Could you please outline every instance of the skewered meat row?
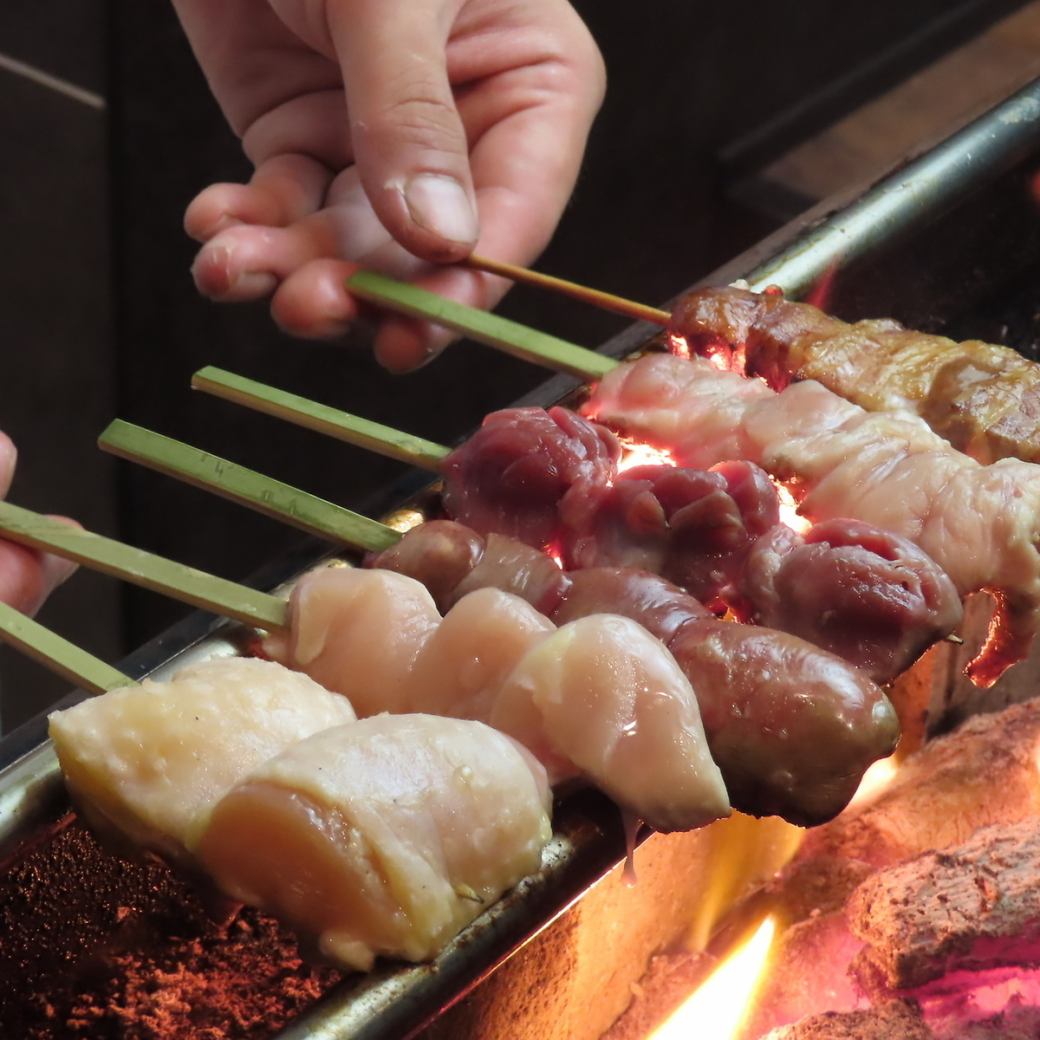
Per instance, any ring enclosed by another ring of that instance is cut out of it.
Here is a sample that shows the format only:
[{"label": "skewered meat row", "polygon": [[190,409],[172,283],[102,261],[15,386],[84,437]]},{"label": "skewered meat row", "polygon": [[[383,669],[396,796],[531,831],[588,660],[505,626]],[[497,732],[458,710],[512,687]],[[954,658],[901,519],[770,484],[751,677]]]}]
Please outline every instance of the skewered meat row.
[{"label": "skewered meat row", "polygon": [[990,686],[1006,668],[1024,656],[1040,622],[1040,554],[1037,549],[1040,508],[1040,468],[1009,458],[985,467],[958,452],[914,416],[866,412],[813,381],[793,384],[777,394],[760,381],[718,369],[706,360],[654,355],[611,371],[596,388],[584,409],[586,414],[633,436],[668,445],[681,465],[702,466],[733,457],[755,462],[801,495],[799,510],[813,522],[852,517],[910,539],[948,574],[961,596],[987,590],[997,602],[986,643],[967,671],[977,685]]},{"label": "skewered meat row", "polygon": [[416,580],[400,573],[339,567],[313,570],[297,583],[291,600],[291,633],[267,639],[265,650],[278,661],[300,669],[330,689],[347,696],[359,714],[423,712],[477,719],[505,732],[532,751],[547,768],[552,782],[581,777],[606,792],[627,812],[661,830],[693,829],[730,813],[723,779],[709,752],[694,689],[664,645],[631,619],[602,612],[557,627],[521,598],[494,588],[478,589],[463,598],[442,618],[427,589]]},{"label": "skewered meat row", "polygon": [[180,672],[170,681],[118,689],[50,716],[50,731],[72,793],[88,818],[106,830],[210,875],[232,897],[273,912],[318,940],[321,951],[345,966],[368,970],[377,954],[420,960],[429,958],[491,902],[540,866],[541,851],[551,835],[549,790],[543,767],[513,740],[480,723],[416,714],[356,720],[349,701],[274,663],[236,658],[211,661]]},{"label": "skewered meat row", "polygon": [[[482,534],[505,533],[539,549],[550,545],[566,567],[633,566],[658,573],[689,592],[716,613],[731,611],[740,619],[795,633],[845,657],[882,683],[891,680],[961,620],[961,604],[953,584],[924,553],[907,540],[862,523],[835,524],[802,538],[781,522],[778,490],[759,466],[745,461],[720,461],[708,471],[652,464],[619,472],[621,446],[610,431],[562,409],[523,408],[492,413],[477,432],[445,460],[443,501],[447,514]],[[811,562],[812,582],[794,577]],[[754,549],[761,539],[769,549]]]},{"label": "skewered meat row", "polygon": [[684,338],[695,353],[721,358],[727,368],[763,377],[774,390],[781,390],[793,380],[815,380],[839,395],[871,411],[907,412],[919,416],[938,434],[981,463],[988,464],[1005,457],[1040,463],[1040,366],[1008,348],[973,340],[958,343],[945,337],[913,331],[890,319],[866,320],[850,324],[830,316],[811,305],[788,301],[777,293],[758,294],[734,288],[706,288],[685,295],[672,314],[671,330]]},{"label": "skewered meat row", "polygon": [[374,565],[414,576],[429,587],[444,610],[477,588],[499,588],[515,593],[562,625],[605,610],[633,619],[664,643],[693,684],[710,750],[721,770],[733,806],[755,815],[777,814],[799,824],[821,823],[837,814],[851,798],[866,767],[893,750],[899,733],[895,712],[879,688],[843,661],[791,635],[717,620],[694,598],[658,576],[634,569],[596,568],[563,573],[548,555],[502,535],[485,538],[451,521],[432,521],[411,530],[397,544],[372,559]]}]

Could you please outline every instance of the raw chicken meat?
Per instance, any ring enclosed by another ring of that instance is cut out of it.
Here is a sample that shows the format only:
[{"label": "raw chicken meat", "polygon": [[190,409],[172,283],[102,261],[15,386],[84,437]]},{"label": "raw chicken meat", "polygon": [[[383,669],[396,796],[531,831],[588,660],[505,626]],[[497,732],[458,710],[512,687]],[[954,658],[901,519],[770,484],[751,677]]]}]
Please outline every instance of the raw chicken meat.
[{"label": "raw chicken meat", "polygon": [[381,711],[405,712],[406,682],[425,643],[439,626],[441,617],[430,594],[420,582],[400,574],[343,567],[323,567],[308,573],[294,588],[290,603],[290,633],[277,633],[265,640],[264,651],[274,660],[303,671],[322,686],[347,696],[361,717]]},{"label": "raw chicken meat", "polygon": [[190,861],[189,825],[196,814],[210,807],[251,770],[298,740],[356,718],[348,700],[327,691],[306,676],[269,661],[225,657],[183,669],[166,683],[150,680],[106,693],[49,716],[49,732],[72,795],[92,824],[177,861]]},{"label": "raw chicken meat", "polygon": [[681,465],[704,467],[723,459],[742,458],[759,464],[781,481],[789,481],[801,497],[800,511],[812,520],[858,519],[911,540],[946,572],[962,597],[978,590],[990,591],[998,603],[989,638],[968,672],[978,685],[991,685],[1008,666],[1023,657],[1040,623],[1040,467],[1008,458],[985,467],[954,449],[914,416],[866,412],[812,381],[797,383],[776,394],[761,382],[716,369],[708,360],[655,355],[615,369],[594,390],[585,412],[631,435],[667,443]]},{"label": "raw chicken meat", "polygon": [[377,955],[420,961],[434,956],[456,933],[521,878],[539,869],[542,849],[551,836],[549,791],[542,767],[513,740],[479,723],[424,715],[378,716],[328,730],[297,743],[255,770],[199,820],[198,854],[202,863],[228,895],[272,912],[317,939],[321,952],[347,966],[368,971]]}]

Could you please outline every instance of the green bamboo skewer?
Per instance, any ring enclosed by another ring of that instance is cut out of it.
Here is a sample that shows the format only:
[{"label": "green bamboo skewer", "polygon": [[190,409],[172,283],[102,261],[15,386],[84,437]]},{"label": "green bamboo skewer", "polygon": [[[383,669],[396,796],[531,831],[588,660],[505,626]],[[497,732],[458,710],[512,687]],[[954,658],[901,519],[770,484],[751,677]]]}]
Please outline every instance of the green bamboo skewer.
[{"label": "green bamboo skewer", "polygon": [[[433,473],[440,473],[441,462],[452,452],[448,447],[418,438],[404,432],[310,400],[209,365],[194,375],[191,385],[195,388],[306,428],[330,434],[339,440],[415,466]],[[271,484],[270,478],[260,477],[265,484]]]},{"label": "green bamboo skewer", "polygon": [[360,271],[347,279],[346,286],[351,294],[375,305],[441,325],[524,360],[591,381],[597,381],[618,365],[617,361],[577,345],[490,313],[449,300],[413,285],[396,281],[371,271]]},{"label": "green bamboo skewer", "polygon": [[127,676],[25,615],[6,604],[0,603],[0,640],[12,646],[76,686],[94,693],[102,693],[108,690],[130,685],[134,682]]},{"label": "green bamboo skewer", "polygon": [[207,366],[195,373],[191,380],[194,388],[355,445],[376,450],[390,457],[428,470],[437,471],[440,461],[449,453],[450,449],[330,407],[318,404],[292,393],[274,388],[213,366]]},{"label": "green bamboo skewer", "polygon": [[288,605],[285,600],[226,580],[16,506],[9,502],[0,502],[0,534],[9,540],[73,560],[87,567],[167,595],[189,604],[260,628],[273,629],[285,628],[288,624]]},{"label": "green bamboo skewer", "polygon": [[[192,447],[117,419],[99,438],[99,444],[107,451],[235,501],[240,504],[296,526],[301,526],[301,516],[306,516],[306,530],[313,534],[363,550],[382,551],[399,541],[403,534],[395,529],[253,471],[236,466],[231,471],[212,464],[213,457]],[[227,485],[229,475],[248,475],[249,494],[243,494]]]},{"label": "green bamboo skewer", "polygon": [[153,469],[224,497],[307,532],[356,549],[380,551],[394,544],[401,537],[395,530],[369,518],[219,457],[122,420],[114,420],[99,437],[98,443],[102,450]]}]

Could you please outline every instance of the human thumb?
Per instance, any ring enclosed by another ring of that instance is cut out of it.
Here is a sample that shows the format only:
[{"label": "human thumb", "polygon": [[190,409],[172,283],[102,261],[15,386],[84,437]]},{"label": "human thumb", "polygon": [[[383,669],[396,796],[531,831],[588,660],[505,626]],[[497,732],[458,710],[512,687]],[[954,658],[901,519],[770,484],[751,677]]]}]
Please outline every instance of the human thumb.
[{"label": "human thumb", "polygon": [[415,255],[434,262],[452,262],[466,257],[476,243],[479,229],[466,135],[453,97],[446,66],[446,44],[450,29],[444,8],[453,6],[416,0],[361,0],[355,3],[328,3],[329,25],[344,79],[355,158],[363,187],[379,219],[394,238]]}]

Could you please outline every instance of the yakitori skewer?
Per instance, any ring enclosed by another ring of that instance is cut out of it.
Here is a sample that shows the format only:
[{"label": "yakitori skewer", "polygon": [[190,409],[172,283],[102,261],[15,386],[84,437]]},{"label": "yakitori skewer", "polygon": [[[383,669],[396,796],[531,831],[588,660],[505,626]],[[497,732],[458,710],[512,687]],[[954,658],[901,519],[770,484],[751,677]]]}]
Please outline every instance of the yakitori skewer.
[{"label": "yakitori skewer", "polygon": [[[450,449],[380,424],[311,401],[298,395],[266,385],[212,366],[207,366],[195,373],[192,379],[192,387],[278,418],[285,419],[312,430],[369,449],[410,464],[432,469],[449,453]],[[118,454],[113,440],[110,450]],[[233,465],[220,460],[216,464]]]},{"label": "yakitori skewer", "polygon": [[588,349],[490,313],[455,302],[407,283],[403,283],[369,271],[360,271],[347,280],[347,286],[352,295],[381,307],[446,327],[518,358],[587,380],[595,381],[617,366],[618,362]]},{"label": "yakitori skewer", "polygon": [[129,677],[10,606],[0,603],[0,641],[7,643],[76,686],[94,693],[100,693],[128,685],[133,681]]},{"label": "yakitori skewer", "polygon": [[[192,377],[193,388],[311,430],[331,436],[339,440],[434,473],[440,472],[441,464],[451,452],[451,448],[413,436],[403,431],[364,419],[351,413],[330,407],[213,366],[206,366]],[[131,434],[130,424],[116,422],[98,439],[101,447],[116,454],[124,454],[128,447],[120,450],[117,444],[146,447],[144,438],[135,433]],[[135,461],[145,461],[154,468],[161,469],[161,460],[146,461],[147,451],[130,457]],[[292,494],[300,494],[289,487]],[[261,484],[269,483],[265,477]]]},{"label": "yakitori skewer", "polygon": [[670,312],[534,270],[472,254],[463,262],[465,266],[503,277],[515,282],[546,289],[627,317],[667,327],[671,319]]},{"label": "yakitori skewer", "polygon": [[6,539],[70,559],[90,568],[167,595],[186,603],[250,625],[266,629],[282,629],[288,625],[288,605],[285,600],[209,574],[151,553],[58,521],[7,502],[0,502],[0,532]]},{"label": "yakitori skewer", "polygon": [[[393,545],[398,534],[387,526],[232,462],[122,420],[114,420],[98,438],[99,447],[111,454],[146,466],[214,493],[317,536],[365,551],[378,551]],[[380,440],[380,451],[399,458],[392,443]],[[400,442],[419,440],[402,434]],[[292,396],[272,390],[272,396]],[[316,411],[329,412],[335,411],[316,406]],[[249,404],[253,397],[238,398]],[[368,441],[358,440],[369,447]]]}]

